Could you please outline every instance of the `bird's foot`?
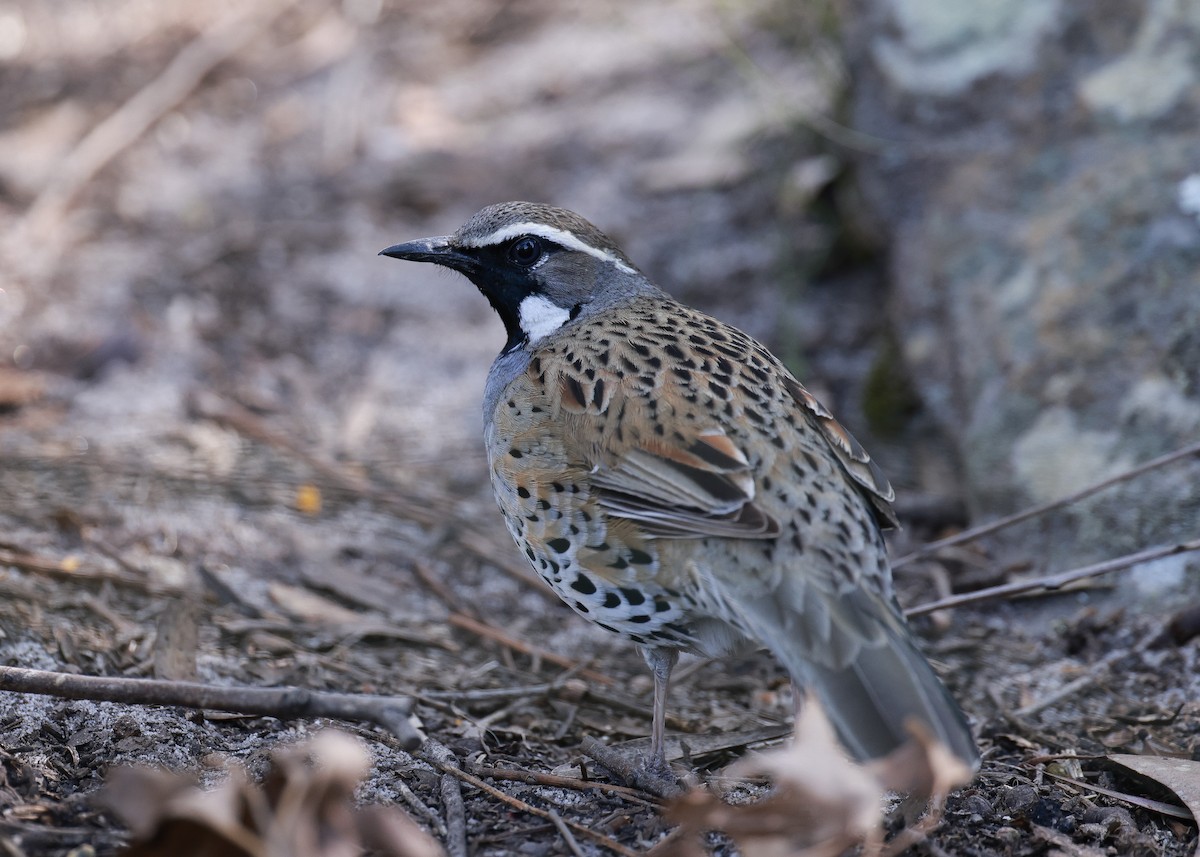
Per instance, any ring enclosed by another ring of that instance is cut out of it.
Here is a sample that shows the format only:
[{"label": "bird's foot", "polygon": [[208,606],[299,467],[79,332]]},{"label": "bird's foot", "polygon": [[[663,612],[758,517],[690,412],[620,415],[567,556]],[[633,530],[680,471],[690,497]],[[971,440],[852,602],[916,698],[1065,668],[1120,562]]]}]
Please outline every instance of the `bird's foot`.
[{"label": "bird's foot", "polygon": [[649,754],[623,752],[607,746],[590,737],[585,738],[581,748],[584,753],[599,763],[612,774],[630,786],[663,798],[674,798],[683,794],[684,789],[664,757]]},{"label": "bird's foot", "polygon": [[673,798],[682,795],[685,789],[665,758],[648,754],[640,754],[636,759],[632,780],[635,787],[664,798]]}]

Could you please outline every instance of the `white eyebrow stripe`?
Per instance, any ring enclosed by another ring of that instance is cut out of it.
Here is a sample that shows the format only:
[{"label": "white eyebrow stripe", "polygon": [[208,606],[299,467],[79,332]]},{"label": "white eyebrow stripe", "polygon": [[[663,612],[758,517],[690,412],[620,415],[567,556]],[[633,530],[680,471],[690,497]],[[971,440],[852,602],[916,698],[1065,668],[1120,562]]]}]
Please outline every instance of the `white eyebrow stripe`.
[{"label": "white eyebrow stripe", "polygon": [[571,233],[542,223],[530,222],[521,222],[507,225],[484,237],[465,240],[461,242],[462,246],[475,248],[495,245],[510,239],[525,235],[531,235],[543,238],[570,249],[586,253],[603,261],[610,262],[620,269],[630,274],[634,270],[615,255],[584,243]]}]

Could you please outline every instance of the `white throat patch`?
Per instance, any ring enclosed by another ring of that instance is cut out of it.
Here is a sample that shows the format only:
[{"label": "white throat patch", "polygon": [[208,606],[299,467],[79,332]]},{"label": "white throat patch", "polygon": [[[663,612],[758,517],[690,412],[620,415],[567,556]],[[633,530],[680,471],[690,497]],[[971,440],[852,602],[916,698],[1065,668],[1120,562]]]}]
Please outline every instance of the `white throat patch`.
[{"label": "white throat patch", "polygon": [[570,319],[570,312],[540,295],[530,295],[521,301],[518,312],[520,326],[527,336],[530,344],[534,344],[562,327]]}]

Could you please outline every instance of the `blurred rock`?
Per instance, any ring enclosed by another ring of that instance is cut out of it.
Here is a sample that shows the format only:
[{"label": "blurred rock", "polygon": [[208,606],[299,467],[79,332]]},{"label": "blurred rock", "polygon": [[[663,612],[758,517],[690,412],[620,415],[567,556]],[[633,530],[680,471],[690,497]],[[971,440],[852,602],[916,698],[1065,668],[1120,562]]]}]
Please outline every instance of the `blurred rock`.
[{"label": "blurred rock", "polygon": [[[1077,4],[999,0],[960,13],[918,0],[862,0],[846,20],[850,65],[856,72],[852,126],[881,139],[880,150],[859,156],[861,187],[870,215],[892,233],[893,321],[917,390],[955,446],[973,519],[981,521],[1050,500],[1200,438],[1200,230],[1189,191],[1200,168],[1199,5],[1162,2]],[[1200,462],[1190,459],[1114,488],[1047,519],[1012,531],[993,544],[1001,552],[1033,558],[1040,569],[1063,569],[1156,544],[1196,538],[1200,511]],[[1199,560],[1189,555],[1173,575],[1149,568],[1154,584],[1126,589],[1150,603],[1200,586]]]},{"label": "blurred rock", "polygon": [[1038,43],[1042,36],[1054,30],[1059,16],[1060,0],[1005,1],[965,4],[949,4],[932,0],[892,0],[886,4],[898,32],[878,34],[871,39],[871,50],[879,69],[894,87],[912,93],[952,96],[963,92],[979,79],[990,74],[1022,71],[1034,65]]}]

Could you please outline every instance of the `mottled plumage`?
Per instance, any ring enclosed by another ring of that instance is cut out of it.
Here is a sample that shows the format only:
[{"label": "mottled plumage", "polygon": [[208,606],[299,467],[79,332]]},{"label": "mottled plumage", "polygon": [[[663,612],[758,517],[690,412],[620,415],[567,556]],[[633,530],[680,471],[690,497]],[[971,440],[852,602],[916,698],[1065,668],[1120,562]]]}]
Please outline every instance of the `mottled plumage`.
[{"label": "mottled plumage", "polygon": [[530,203],[505,203],[476,213],[455,235],[391,247],[387,255],[447,265],[472,279],[500,314],[510,337],[489,376],[485,400],[485,437],[495,494],[511,535],[537,572],[574,611],[641,646],[656,677],[654,752],[661,763],[666,683],[679,650],[718,657],[750,644],[764,645],[780,659],[798,685],[819,694],[849,752],[864,760],[890,752],[906,740],[905,719],[917,718],[963,759],[974,761],[977,753],[963,717],[913,643],[894,597],[881,529],[894,524],[891,486],[860,445],[775,357],[743,332],[680,304],[650,283],[606,236],[572,212]]}]

